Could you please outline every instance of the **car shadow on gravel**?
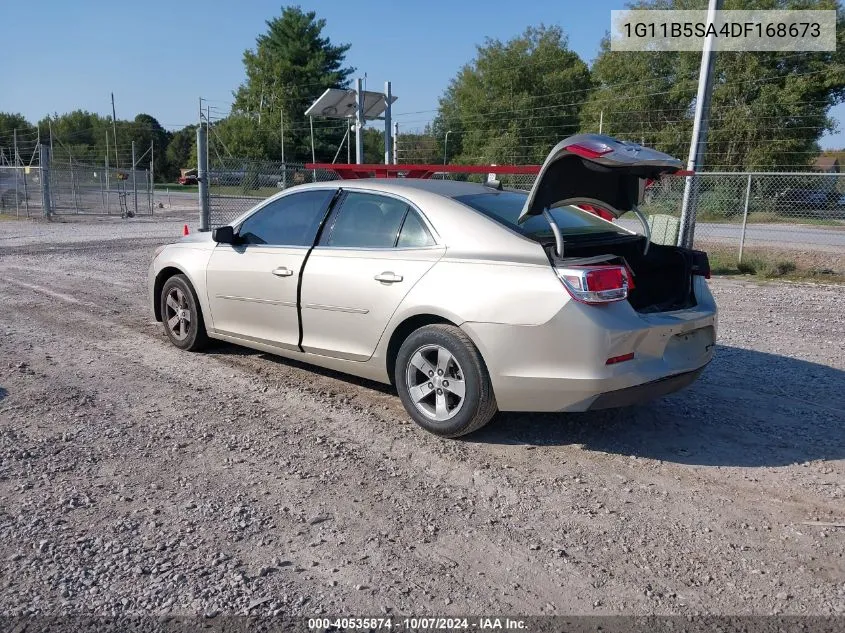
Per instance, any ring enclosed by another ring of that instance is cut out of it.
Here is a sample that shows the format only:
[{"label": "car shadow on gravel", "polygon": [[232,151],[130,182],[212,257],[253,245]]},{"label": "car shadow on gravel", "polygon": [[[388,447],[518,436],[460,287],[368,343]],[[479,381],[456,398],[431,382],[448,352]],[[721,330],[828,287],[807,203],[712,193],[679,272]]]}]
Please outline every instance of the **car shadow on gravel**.
[{"label": "car shadow on gravel", "polygon": [[646,458],[689,465],[749,467],[773,467],[815,460],[845,459],[845,372],[828,366],[748,349],[719,346],[714,360],[699,380],[687,389],[651,403],[625,409],[565,414],[499,413],[488,426],[466,438],[470,442],[508,445],[549,446],[580,444],[585,450]]},{"label": "car shadow on gravel", "polygon": [[383,393],[396,396],[396,391],[392,386],[328,369],[316,366],[253,349],[214,340],[213,345],[204,353],[211,354],[221,354],[233,357],[254,357],[277,365],[291,368],[352,384]]}]

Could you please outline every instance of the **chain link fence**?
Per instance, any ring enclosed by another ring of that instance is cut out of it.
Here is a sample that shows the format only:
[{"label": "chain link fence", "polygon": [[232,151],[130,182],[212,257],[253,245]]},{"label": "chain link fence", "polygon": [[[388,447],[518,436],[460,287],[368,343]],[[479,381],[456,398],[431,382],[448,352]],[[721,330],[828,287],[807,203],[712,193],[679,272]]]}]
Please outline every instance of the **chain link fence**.
[{"label": "chain link fence", "polygon": [[42,203],[42,179],[40,167],[8,166],[0,166],[0,213],[22,217],[28,217],[39,216],[43,214]]},{"label": "chain link fence", "polygon": [[210,223],[211,227],[226,225],[261,201],[286,188],[306,183],[336,180],[339,176],[332,170],[307,170],[303,164],[264,160],[250,160],[221,157],[211,162],[208,177],[209,183]]},{"label": "chain link fence", "polygon": [[47,215],[87,214],[92,215],[119,215],[126,217],[152,214],[154,205],[152,180],[148,169],[117,169],[90,162],[82,162],[68,155],[52,156],[48,153],[49,159],[47,165],[0,165],[0,212],[18,217],[35,217]]},{"label": "chain link fence", "polygon": [[[837,173],[758,173],[704,172],[691,177],[691,198],[696,206],[693,247],[708,251],[718,267],[730,268],[738,265],[740,270],[772,269],[773,274],[786,274],[796,268],[825,272],[845,273],[845,176]],[[686,181],[685,177],[667,177],[648,185],[641,210],[649,217],[654,241],[675,244],[680,228],[680,217]],[[619,221],[629,228],[634,228],[640,223],[629,214]]]},{"label": "chain link fence", "polygon": [[66,165],[54,160],[49,171],[52,213],[57,215],[78,214],[135,216],[136,215],[153,215],[153,188],[148,170],[138,170],[106,168],[105,166],[71,160]]},{"label": "chain link fence", "polygon": [[[845,273],[845,176],[837,173],[776,173],[706,172],[690,177],[692,196],[696,209],[693,246],[710,253],[716,268],[770,264],[788,273],[792,267]],[[210,170],[211,226],[227,224],[265,198],[285,188],[304,183],[336,180],[339,176],[331,170],[308,170],[301,164],[235,159],[215,161]],[[648,184],[641,209],[647,218],[653,242],[666,244],[677,244],[686,178],[669,176]],[[530,191],[535,179],[533,175],[498,174],[497,178],[506,187]],[[481,174],[436,173],[433,178],[454,179],[481,182],[488,176]],[[640,232],[644,231],[639,220],[629,212],[618,221],[623,227]]]}]

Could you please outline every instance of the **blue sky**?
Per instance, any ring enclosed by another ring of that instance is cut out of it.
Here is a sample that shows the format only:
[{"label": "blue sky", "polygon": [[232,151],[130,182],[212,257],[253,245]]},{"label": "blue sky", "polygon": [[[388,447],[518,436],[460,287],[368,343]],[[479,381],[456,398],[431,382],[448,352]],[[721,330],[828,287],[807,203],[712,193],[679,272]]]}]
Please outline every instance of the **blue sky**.
[{"label": "blue sky", "polygon": [[[63,113],[78,108],[110,115],[109,92],[115,92],[118,118],[131,118],[140,111],[154,115],[166,128],[177,128],[197,120],[198,97],[206,97],[220,114],[228,110],[232,92],[243,80],[242,52],[254,46],[256,36],[265,30],[265,20],[280,13],[281,0],[202,1],[151,0],[141,3],[98,0],[21,2],[0,0],[5,62],[0,77],[0,111],[20,112],[33,121],[53,112]],[[347,62],[367,77],[369,89],[381,89],[385,80],[392,80],[394,93],[400,97],[393,109],[405,129],[421,128],[434,114],[438,97],[459,68],[475,55],[475,46],[488,37],[508,39],[539,23],[560,25],[569,36],[570,46],[589,64],[597,54],[599,41],[609,27],[611,10],[624,8],[624,0],[535,0],[519,3],[497,0],[431,0],[427,2],[301,1],[297,4],[327,20],[326,34],[336,43],[352,43]],[[845,130],[823,140],[825,147],[845,147]],[[837,120],[845,121],[845,106],[838,106],[832,113]]]}]

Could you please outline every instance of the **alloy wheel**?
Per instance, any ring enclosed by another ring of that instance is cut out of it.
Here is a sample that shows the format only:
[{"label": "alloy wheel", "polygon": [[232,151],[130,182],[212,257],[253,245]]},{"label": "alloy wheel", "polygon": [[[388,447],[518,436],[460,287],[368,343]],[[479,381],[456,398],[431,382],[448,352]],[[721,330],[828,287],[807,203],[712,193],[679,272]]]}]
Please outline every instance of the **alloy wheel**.
[{"label": "alloy wheel", "polygon": [[179,287],[174,287],[168,292],[165,303],[165,311],[164,318],[171,336],[178,341],[182,341],[186,339],[190,330],[192,320],[192,316],[185,293]]},{"label": "alloy wheel", "polygon": [[463,370],[454,355],[443,346],[433,344],[420,347],[411,356],[406,369],[406,383],[410,398],[417,410],[427,417],[439,422],[449,420],[459,412],[463,404],[465,396],[465,383]]}]

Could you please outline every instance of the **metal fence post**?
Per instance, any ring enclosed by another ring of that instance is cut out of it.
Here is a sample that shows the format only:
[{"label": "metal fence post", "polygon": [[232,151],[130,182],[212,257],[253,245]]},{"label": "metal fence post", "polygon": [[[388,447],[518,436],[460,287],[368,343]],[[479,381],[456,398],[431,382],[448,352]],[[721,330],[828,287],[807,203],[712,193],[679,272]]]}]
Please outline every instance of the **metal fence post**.
[{"label": "metal fence post", "polygon": [[133,199],[134,215],[137,216],[138,214],[138,201],[136,176],[137,172],[136,165],[135,148],[135,144],[134,139],[131,144],[132,166]]},{"label": "metal fence post", "polygon": [[153,215],[154,203],[154,140],[151,140],[150,151],[149,185],[149,199],[150,215]]},{"label": "metal fence post", "polygon": [[69,173],[71,189],[71,196],[73,203],[74,210],[75,214],[80,214],[80,209],[79,198],[77,192],[74,176],[73,159],[71,155],[68,155],[68,161]]},{"label": "metal fence post", "polygon": [[27,168],[22,165],[21,164],[21,168],[23,175],[24,203],[25,212],[27,217],[29,217],[28,191],[27,174]]},{"label": "metal fence post", "polygon": [[41,175],[42,208],[44,217],[49,218],[52,213],[52,204],[50,188],[50,161],[51,159],[49,146],[42,144],[39,147],[40,151],[39,156]]},{"label": "metal fence post", "polygon": [[744,207],[742,227],[740,239],[738,258],[738,263],[742,263],[742,258],[745,239],[750,197],[752,176],[750,173],[748,176]]},{"label": "metal fence post", "polygon": [[197,146],[198,172],[197,176],[200,213],[200,231],[207,231],[210,227],[210,208],[208,190],[208,175],[207,142],[207,132],[201,124],[197,129]]},{"label": "metal fence post", "polygon": [[16,127],[13,131],[13,163],[14,167],[12,171],[15,185],[15,197],[16,217],[20,216],[19,201],[18,176],[18,159],[17,134]]},{"label": "metal fence post", "polygon": [[106,131],[105,139],[106,141],[105,149],[106,148],[104,165],[105,171],[106,203],[106,213],[110,215],[111,214],[110,205],[110,177],[109,158],[108,131]]},{"label": "metal fence post", "polygon": [[694,239],[694,234],[697,217],[698,191],[700,182],[698,174],[694,174],[685,178],[685,185],[682,202],[679,233],[677,243],[677,245],[687,248],[692,248]]}]

